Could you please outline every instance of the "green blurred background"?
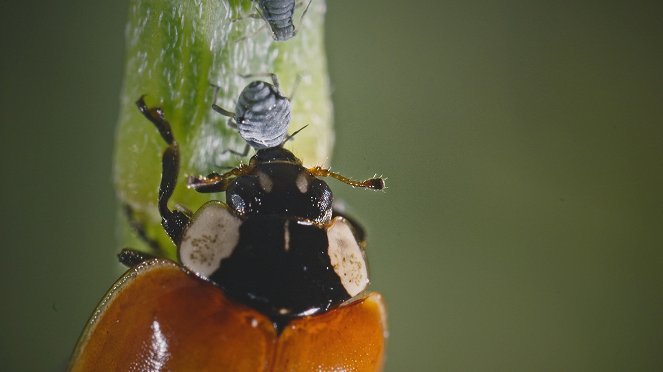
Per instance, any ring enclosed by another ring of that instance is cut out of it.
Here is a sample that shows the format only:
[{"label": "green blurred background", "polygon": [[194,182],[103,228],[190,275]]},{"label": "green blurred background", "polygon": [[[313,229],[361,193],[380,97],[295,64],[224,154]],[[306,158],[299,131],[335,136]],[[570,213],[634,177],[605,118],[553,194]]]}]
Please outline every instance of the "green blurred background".
[{"label": "green blurred background", "polygon": [[[327,43],[337,131],[333,168],[356,177],[381,173],[389,177],[387,193],[363,192],[336,185],[335,194],[348,202],[368,227],[374,284],[388,299],[390,323],[387,371],[659,371],[663,369],[663,23],[660,1],[564,2],[520,1],[330,1],[328,5]],[[96,2],[3,1],[0,5],[2,135],[1,140],[3,265],[0,284],[4,299],[0,307],[0,369],[10,371],[62,370],[79,333],[98,300],[117,277],[115,231],[116,210],[111,180],[113,139],[122,73],[126,1]]]}]

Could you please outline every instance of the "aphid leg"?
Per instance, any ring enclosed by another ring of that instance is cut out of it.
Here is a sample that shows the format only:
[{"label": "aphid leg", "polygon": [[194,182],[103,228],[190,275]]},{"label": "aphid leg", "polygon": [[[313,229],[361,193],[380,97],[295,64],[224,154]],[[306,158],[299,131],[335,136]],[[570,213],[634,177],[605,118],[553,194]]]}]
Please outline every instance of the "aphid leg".
[{"label": "aphid leg", "polygon": [[218,93],[220,89],[220,87],[212,83],[209,84],[213,87],[214,87],[214,94],[212,107],[214,111],[224,116],[229,117],[233,120],[234,120],[236,114],[223,108],[217,105],[216,102],[218,97]]},{"label": "aphid leg", "polygon": [[118,259],[120,263],[130,268],[134,267],[146,261],[157,257],[144,252],[143,252],[128,248],[124,248],[118,255]]},{"label": "aphid leg", "polygon": [[[257,4],[254,3],[254,5],[256,13],[251,13],[245,16],[236,18],[235,20],[238,20],[243,18],[264,19],[266,19],[265,18],[260,8]],[[255,36],[266,28],[267,24],[262,24],[258,29],[254,31],[249,34],[239,38],[234,41],[234,42],[238,42],[251,38]]]},{"label": "aphid leg", "polygon": [[254,167],[242,164],[239,167],[231,169],[223,174],[212,173],[207,176],[189,176],[187,180],[187,186],[194,189],[199,192],[204,193],[208,193],[221,192],[225,191],[232,181],[237,177],[250,173]]},{"label": "aphid leg", "polygon": [[[237,130],[238,128],[235,118],[236,114],[221,107],[216,104],[216,101],[218,96],[218,92],[220,87],[211,83],[210,83],[215,89],[213,103],[212,107],[216,112],[221,114],[230,118],[228,121],[228,125],[229,127]],[[230,153],[244,157],[247,155],[251,147],[247,144],[242,152],[240,152],[230,149],[224,150],[223,153],[230,152]]]},{"label": "aphid leg", "polygon": [[233,118],[235,117],[235,113],[234,113],[223,108],[214,103],[212,106],[213,110],[220,114],[228,117]]},{"label": "aphid leg", "polygon": [[263,17],[260,13],[259,11],[256,13],[252,13],[235,17],[230,19],[230,22],[234,22],[242,20],[247,18],[258,19],[263,19]]},{"label": "aphid leg", "polygon": [[239,129],[237,124],[234,118],[230,118],[227,123],[230,128],[237,130]]},{"label": "aphid leg", "polygon": [[247,143],[242,151],[236,151],[232,149],[227,149],[222,152],[224,153],[229,153],[242,157],[246,157],[248,154],[250,150],[251,146]]},{"label": "aphid leg", "polygon": [[162,109],[160,107],[148,108],[144,101],[144,96],[141,96],[135,103],[143,115],[155,125],[162,137],[168,145],[163,153],[162,160],[162,176],[158,196],[158,207],[162,220],[162,226],[176,245],[180,244],[184,228],[190,223],[190,217],[181,211],[168,209],[168,202],[174,191],[176,185],[179,168],[179,151],[178,146],[173,136],[170,125],[164,118]]},{"label": "aphid leg", "polygon": [[323,168],[319,166],[315,166],[317,167],[310,168],[309,172],[315,176],[322,177],[331,177],[336,179],[353,187],[360,187],[372,189],[377,190],[383,190],[385,186],[384,178],[378,177],[362,181],[355,181],[343,176],[328,169]]},{"label": "aphid leg", "polygon": [[[267,24],[263,24],[260,26],[254,31],[249,34],[246,35],[234,40],[235,43],[237,43],[254,37],[267,28]],[[263,18],[259,15],[256,16],[252,18]]]}]

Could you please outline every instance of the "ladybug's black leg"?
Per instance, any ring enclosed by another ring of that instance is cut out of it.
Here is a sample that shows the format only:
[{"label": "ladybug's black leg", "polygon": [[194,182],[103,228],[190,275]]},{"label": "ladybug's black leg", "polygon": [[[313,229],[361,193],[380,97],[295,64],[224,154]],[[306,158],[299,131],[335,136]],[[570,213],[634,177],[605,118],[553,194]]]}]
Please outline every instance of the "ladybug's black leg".
[{"label": "ladybug's black leg", "polygon": [[202,193],[207,193],[224,192],[235,178],[249,173],[253,169],[251,166],[241,165],[238,167],[232,169],[224,174],[212,173],[207,176],[190,176],[187,181],[188,187]]},{"label": "ladybug's black leg", "polygon": [[312,175],[319,177],[331,177],[336,179],[353,187],[359,187],[372,189],[377,190],[383,190],[385,187],[385,182],[382,177],[378,177],[362,181],[355,181],[343,176],[328,169],[323,168],[319,166],[309,169],[309,171]]},{"label": "ladybug's black leg", "polygon": [[123,210],[129,224],[141,240],[143,240],[151,249],[151,251],[156,252],[162,256],[166,256],[166,252],[159,242],[155,239],[149,236],[146,230],[144,225],[137,217],[135,212],[132,207],[128,204],[123,204]]},{"label": "ladybug's black leg", "polygon": [[152,259],[157,257],[152,255],[132,249],[124,248],[118,255],[119,262],[130,268],[134,267],[147,260]]},{"label": "ladybug's black leg", "polygon": [[141,96],[135,103],[143,115],[155,125],[162,137],[168,145],[162,156],[162,176],[159,189],[158,202],[159,211],[162,218],[162,226],[176,245],[180,244],[184,228],[190,223],[190,217],[181,211],[168,209],[168,202],[174,191],[176,184],[179,168],[179,153],[178,146],[173,136],[170,125],[164,118],[162,110],[158,107],[152,108],[148,108],[144,101],[144,96]]}]

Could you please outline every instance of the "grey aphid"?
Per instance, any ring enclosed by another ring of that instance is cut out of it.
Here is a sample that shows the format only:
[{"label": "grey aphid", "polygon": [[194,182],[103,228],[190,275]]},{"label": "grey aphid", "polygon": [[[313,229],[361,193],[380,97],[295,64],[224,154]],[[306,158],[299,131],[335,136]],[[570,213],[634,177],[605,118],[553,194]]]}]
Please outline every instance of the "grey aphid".
[{"label": "grey aphid", "polygon": [[[295,36],[296,32],[293,22],[294,11],[296,6],[299,5],[295,0],[258,0],[259,11],[262,17],[269,25],[272,31],[274,39],[277,41],[285,41]],[[302,15],[302,19],[306,12],[312,0],[309,0],[308,4]]]},{"label": "grey aphid", "polygon": [[[280,91],[277,77],[273,74],[268,74],[272,78],[273,84],[258,80],[250,82],[242,91],[236,103],[235,112],[226,111],[215,103],[211,106],[215,111],[230,118],[229,125],[238,130],[242,138],[252,147],[257,150],[281,145],[287,138],[288,127],[291,117],[290,98],[283,95]],[[248,153],[248,148],[241,155]]]}]

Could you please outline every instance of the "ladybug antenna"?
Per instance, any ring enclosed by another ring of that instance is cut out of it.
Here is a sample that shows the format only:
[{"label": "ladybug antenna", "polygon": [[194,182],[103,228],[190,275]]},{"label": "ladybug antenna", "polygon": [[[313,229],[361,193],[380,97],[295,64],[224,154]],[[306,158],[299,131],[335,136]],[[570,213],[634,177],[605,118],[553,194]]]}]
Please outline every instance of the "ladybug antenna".
[{"label": "ladybug antenna", "polygon": [[384,178],[380,177],[377,177],[361,181],[356,181],[348,178],[338,173],[333,172],[329,169],[323,168],[319,166],[314,167],[308,170],[314,175],[320,177],[331,177],[336,179],[353,187],[359,187],[371,189],[376,190],[384,190],[386,186],[385,183]]}]

